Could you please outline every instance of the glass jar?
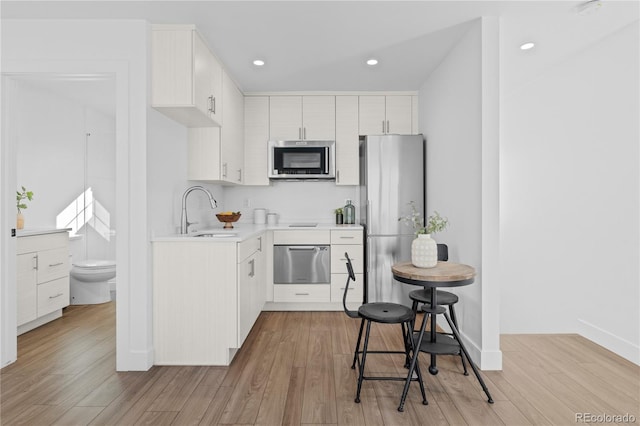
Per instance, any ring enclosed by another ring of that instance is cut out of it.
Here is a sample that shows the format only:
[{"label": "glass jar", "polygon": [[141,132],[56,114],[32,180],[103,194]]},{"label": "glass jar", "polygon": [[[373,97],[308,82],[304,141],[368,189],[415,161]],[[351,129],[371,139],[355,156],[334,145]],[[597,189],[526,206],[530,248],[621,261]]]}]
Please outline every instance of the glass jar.
[{"label": "glass jar", "polygon": [[344,219],[344,223],[347,224],[355,224],[355,208],[352,204],[351,200],[349,199],[348,199],[344,208],[343,207]]}]

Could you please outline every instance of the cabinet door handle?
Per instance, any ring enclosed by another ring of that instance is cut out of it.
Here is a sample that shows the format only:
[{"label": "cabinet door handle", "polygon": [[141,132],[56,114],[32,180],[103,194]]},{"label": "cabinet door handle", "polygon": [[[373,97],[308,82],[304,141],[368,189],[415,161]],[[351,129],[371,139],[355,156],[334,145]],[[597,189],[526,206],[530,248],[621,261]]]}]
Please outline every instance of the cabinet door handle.
[{"label": "cabinet door handle", "polygon": [[49,264],[49,267],[54,267],[59,266],[64,264],[64,262],[57,262],[59,263]]},{"label": "cabinet door handle", "polygon": [[303,139],[306,140],[306,127],[304,127],[303,130]]},{"label": "cabinet door handle", "polygon": [[308,293],[295,293],[296,296],[307,296],[310,294]]},{"label": "cabinet door handle", "polygon": [[258,238],[259,242],[259,246],[258,251],[262,252],[262,237],[260,237]]},{"label": "cabinet door handle", "polygon": [[382,132],[384,135],[385,131],[385,122],[386,121],[382,120]]},{"label": "cabinet door handle", "polygon": [[251,267],[249,274],[249,277],[253,277],[255,274],[255,259],[252,259],[249,263]]},{"label": "cabinet door handle", "polygon": [[302,139],[302,128],[299,128],[299,139]]},{"label": "cabinet door handle", "polygon": [[212,95],[208,97],[208,101],[209,105],[208,110],[209,112],[213,113],[213,97]]},{"label": "cabinet door handle", "polygon": [[58,297],[63,296],[63,293],[59,293],[53,296],[49,296],[49,299],[54,299]]},{"label": "cabinet door handle", "polygon": [[386,125],[386,132],[389,133],[390,133],[390,129],[389,120],[387,120]]},{"label": "cabinet door handle", "polygon": [[238,182],[242,182],[242,169],[238,169]]},{"label": "cabinet door handle", "polygon": [[329,172],[329,153],[330,155],[329,147],[326,147],[324,148],[325,152],[325,173],[328,174]]},{"label": "cabinet door handle", "polygon": [[227,163],[223,163],[223,172],[222,177],[225,178],[227,177]]},{"label": "cabinet door handle", "polygon": [[336,183],[339,183],[340,181],[340,174],[338,169],[336,172]]},{"label": "cabinet door handle", "polygon": [[212,112],[215,116],[216,112],[216,98],[212,96]]},{"label": "cabinet door handle", "polygon": [[343,239],[353,239],[356,237],[350,236],[341,236],[338,238]]},{"label": "cabinet door handle", "polygon": [[[344,291],[345,287],[341,287],[340,290]],[[354,288],[349,288],[348,291],[350,291],[354,290]]]},{"label": "cabinet door handle", "polygon": [[35,270],[39,269],[38,268],[38,256],[36,255],[34,255],[32,259],[33,259],[32,268]]}]

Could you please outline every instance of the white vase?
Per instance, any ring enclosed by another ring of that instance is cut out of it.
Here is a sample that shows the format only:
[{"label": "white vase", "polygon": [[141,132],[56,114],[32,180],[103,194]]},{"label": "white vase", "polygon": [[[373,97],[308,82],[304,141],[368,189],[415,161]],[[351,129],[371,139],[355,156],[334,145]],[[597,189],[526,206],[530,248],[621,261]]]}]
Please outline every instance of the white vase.
[{"label": "white vase", "polygon": [[431,238],[429,234],[418,234],[417,238],[413,240],[411,248],[411,260],[413,265],[420,268],[429,268],[437,266],[437,246],[436,241]]}]

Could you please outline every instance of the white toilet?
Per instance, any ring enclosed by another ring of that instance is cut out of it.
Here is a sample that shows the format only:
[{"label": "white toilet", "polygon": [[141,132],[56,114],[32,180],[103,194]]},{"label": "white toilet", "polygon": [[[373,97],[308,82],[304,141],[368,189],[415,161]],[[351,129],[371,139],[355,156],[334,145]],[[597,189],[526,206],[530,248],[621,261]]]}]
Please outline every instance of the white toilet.
[{"label": "white toilet", "polygon": [[110,285],[109,280],[113,279],[116,275],[116,266],[115,261],[103,260],[86,260],[74,262],[70,274],[70,303],[73,305],[98,304],[111,301]]}]

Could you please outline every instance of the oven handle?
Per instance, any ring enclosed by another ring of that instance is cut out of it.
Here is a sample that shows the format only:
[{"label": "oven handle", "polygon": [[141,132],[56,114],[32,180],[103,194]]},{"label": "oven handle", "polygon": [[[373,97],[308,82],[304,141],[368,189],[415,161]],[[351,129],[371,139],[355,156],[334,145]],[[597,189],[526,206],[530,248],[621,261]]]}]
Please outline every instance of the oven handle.
[{"label": "oven handle", "polygon": [[318,249],[318,247],[314,246],[297,246],[293,247],[288,247],[288,250],[291,251],[313,251]]}]

